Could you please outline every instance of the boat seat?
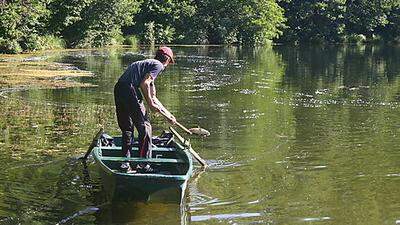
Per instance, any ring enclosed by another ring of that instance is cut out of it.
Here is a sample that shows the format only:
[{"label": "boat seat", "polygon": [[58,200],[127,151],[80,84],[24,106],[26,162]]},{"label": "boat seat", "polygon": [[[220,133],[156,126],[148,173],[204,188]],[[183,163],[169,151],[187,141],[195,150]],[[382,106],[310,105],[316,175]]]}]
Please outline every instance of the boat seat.
[{"label": "boat seat", "polygon": [[112,161],[131,162],[142,162],[159,163],[185,163],[187,162],[181,159],[163,158],[134,158],[116,157],[109,157],[105,156],[100,158],[102,159],[100,160],[107,161]]},{"label": "boat seat", "polygon": [[[165,147],[154,147],[153,146],[152,151],[167,152],[173,152],[177,150],[175,148]],[[120,146],[113,146],[109,147],[101,146],[101,149],[104,150],[110,150],[121,151],[122,149],[122,147]],[[138,151],[138,149],[134,147],[133,147],[132,151]]]}]

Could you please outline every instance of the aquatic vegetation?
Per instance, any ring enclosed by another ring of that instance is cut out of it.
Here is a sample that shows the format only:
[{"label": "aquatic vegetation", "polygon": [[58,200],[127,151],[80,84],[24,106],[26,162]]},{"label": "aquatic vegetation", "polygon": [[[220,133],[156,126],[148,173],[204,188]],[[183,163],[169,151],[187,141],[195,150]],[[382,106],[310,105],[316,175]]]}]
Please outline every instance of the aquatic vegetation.
[{"label": "aquatic vegetation", "polygon": [[46,57],[31,55],[19,55],[15,56],[5,55],[0,58],[0,67],[1,71],[0,76],[0,89],[15,88],[21,89],[36,88],[55,88],[78,87],[84,87],[95,86],[91,84],[78,81],[80,80],[70,78],[89,77],[94,75],[92,72],[79,69],[71,64],[47,61]]}]

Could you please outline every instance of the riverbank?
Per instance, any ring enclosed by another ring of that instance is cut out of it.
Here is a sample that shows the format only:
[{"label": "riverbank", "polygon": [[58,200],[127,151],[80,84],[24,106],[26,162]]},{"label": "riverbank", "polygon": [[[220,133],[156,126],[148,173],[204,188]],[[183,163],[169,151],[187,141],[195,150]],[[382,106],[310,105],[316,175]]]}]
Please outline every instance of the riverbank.
[{"label": "riverbank", "polygon": [[15,89],[40,89],[47,88],[54,89],[58,88],[81,87],[90,87],[95,85],[80,81],[80,77],[91,77],[95,75],[89,71],[82,70],[71,64],[58,62],[42,53],[37,53],[35,54],[2,55],[0,55],[0,91]]}]

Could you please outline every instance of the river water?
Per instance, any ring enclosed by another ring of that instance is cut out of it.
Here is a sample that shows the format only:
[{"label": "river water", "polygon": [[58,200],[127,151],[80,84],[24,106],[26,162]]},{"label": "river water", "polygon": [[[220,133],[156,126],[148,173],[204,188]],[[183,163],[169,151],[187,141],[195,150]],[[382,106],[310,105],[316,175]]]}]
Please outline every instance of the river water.
[{"label": "river water", "polygon": [[[191,127],[201,126],[212,133],[206,138],[191,136],[192,146],[211,166],[204,172],[196,171],[195,176],[189,183],[186,201],[182,206],[166,203],[107,202],[100,178],[92,160],[85,166],[75,158],[84,154],[93,136],[101,124],[109,134],[119,134],[114,112],[113,85],[130,62],[153,56],[149,49],[112,48],[106,49],[46,52],[31,59],[70,64],[77,68],[92,72],[95,76],[74,79],[97,86],[92,87],[59,89],[2,90],[0,97],[0,164],[0,224],[238,224],[394,224],[400,224],[400,46],[277,46],[261,48],[215,47],[195,47],[172,47],[177,57],[177,64],[171,66],[156,80],[157,96],[184,126]],[[159,117],[152,115],[154,133],[158,134],[169,126]]]}]

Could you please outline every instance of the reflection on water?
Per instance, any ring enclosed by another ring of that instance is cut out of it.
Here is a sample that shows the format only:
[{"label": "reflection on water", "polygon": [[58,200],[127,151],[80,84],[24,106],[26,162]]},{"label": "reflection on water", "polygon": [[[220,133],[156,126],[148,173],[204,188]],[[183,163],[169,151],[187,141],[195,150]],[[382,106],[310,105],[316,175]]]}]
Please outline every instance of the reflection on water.
[{"label": "reflection on water", "polygon": [[[106,199],[100,178],[92,162],[88,164],[89,173],[83,173],[85,167],[75,159],[85,152],[100,124],[109,133],[119,134],[115,118],[112,90],[116,80],[130,62],[151,56],[152,52],[146,49],[133,50],[124,48],[57,52],[57,63],[72,65],[76,68],[93,73],[94,77],[75,78],[96,87],[0,92],[0,161],[3,166],[0,182],[0,223],[14,224],[222,224],[396,224],[400,219],[399,167],[400,95],[400,48],[395,46],[309,46],[303,47],[275,46],[266,48],[174,47],[178,63],[169,68],[156,82],[159,98],[176,116],[180,122],[188,127],[201,126],[212,132],[210,138],[191,137],[194,149],[211,164],[208,170],[189,182],[187,202],[181,207],[174,204],[125,202],[109,203]],[[169,126],[159,117],[151,115],[156,134]]]}]

